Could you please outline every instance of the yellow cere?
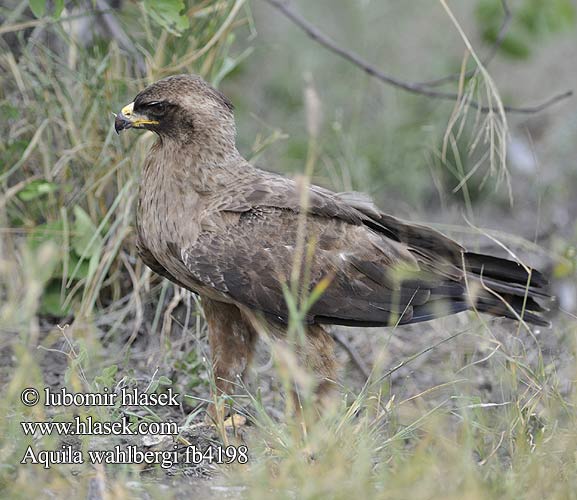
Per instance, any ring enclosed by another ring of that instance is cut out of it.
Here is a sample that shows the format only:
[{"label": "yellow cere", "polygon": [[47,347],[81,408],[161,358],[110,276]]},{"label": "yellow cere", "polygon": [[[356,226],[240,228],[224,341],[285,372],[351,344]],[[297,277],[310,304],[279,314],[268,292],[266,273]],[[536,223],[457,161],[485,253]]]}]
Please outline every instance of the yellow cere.
[{"label": "yellow cere", "polygon": [[149,120],[146,116],[137,114],[134,113],[134,102],[131,103],[122,108],[121,112],[125,117],[129,119],[133,127],[138,127],[139,125],[152,124],[157,124],[160,122],[156,120]]},{"label": "yellow cere", "polygon": [[134,102],[131,102],[131,103],[122,108],[121,113],[127,118],[131,116],[133,111],[134,106]]}]

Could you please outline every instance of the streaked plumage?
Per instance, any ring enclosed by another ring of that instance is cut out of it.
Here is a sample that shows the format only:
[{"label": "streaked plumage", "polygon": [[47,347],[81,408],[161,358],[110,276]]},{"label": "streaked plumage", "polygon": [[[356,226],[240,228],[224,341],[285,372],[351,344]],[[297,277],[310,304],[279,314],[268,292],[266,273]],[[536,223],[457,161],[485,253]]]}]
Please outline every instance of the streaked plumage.
[{"label": "streaked plumage", "polygon": [[[218,388],[225,393],[231,389],[230,381],[243,373],[250,359],[256,335],[254,316],[279,333],[289,318],[282,287],[289,282],[295,258],[302,195],[296,181],[252,167],[236,150],[233,109],[228,99],[196,76],[179,75],[159,81],[141,92],[116,118],[116,130],[132,127],[152,129],[159,137],[144,165],[137,216],[138,248],[145,263],[154,271],[203,297]],[[331,283],[307,313],[308,345],[301,350],[304,363],[319,373],[322,379],[335,378],[331,339],[320,326],[326,324],[377,326],[412,323],[471,309],[517,319],[540,325],[545,325],[537,299],[547,299],[545,278],[533,269],[530,279],[522,265],[504,259],[467,252],[459,244],[429,227],[408,223],[382,213],[369,199],[357,193],[336,193],[313,185],[308,190],[305,242],[314,248],[307,289],[311,290],[326,277]]]}]

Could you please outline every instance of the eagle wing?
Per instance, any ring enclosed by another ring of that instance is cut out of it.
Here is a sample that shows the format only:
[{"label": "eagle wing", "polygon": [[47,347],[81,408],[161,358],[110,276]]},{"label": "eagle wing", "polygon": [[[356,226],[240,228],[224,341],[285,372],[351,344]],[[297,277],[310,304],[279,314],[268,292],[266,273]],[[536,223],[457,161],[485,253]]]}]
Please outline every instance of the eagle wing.
[{"label": "eagle wing", "polygon": [[360,325],[384,325],[394,321],[408,322],[413,319],[414,307],[430,302],[432,289],[438,287],[441,281],[431,273],[425,273],[417,260],[400,244],[383,242],[381,236],[362,226],[353,226],[337,219],[328,219],[313,215],[307,217],[305,238],[299,241],[298,228],[298,213],[284,209],[259,207],[231,218],[230,231],[203,234],[192,248],[180,250],[182,260],[195,282],[208,286],[236,302],[265,314],[268,318],[285,323],[289,315],[285,294],[291,287],[291,278],[296,267],[300,269],[298,289],[306,300],[316,287],[328,285],[320,297],[306,312],[307,322]]},{"label": "eagle wing", "polygon": [[[306,298],[319,286],[327,289],[307,310],[306,320],[310,322],[367,326],[385,325],[426,320],[439,315],[439,306],[448,314],[468,309],[463,296],[462,272],[454,262],[461,249],[458,244],[429,228],[418,230],[380,212],[366,200],[350,193],[338,195],[315,186],[309,187],[304,238],[299,241],[300,207],[300,193],[296,184],[282,177],[270,176],[235,186],[235,197],[220,196],[217,214],[210,222],[212,230],[203,232],[195,243],[187,248],[172,247],[173,259],[181,259],[193,284],[210,288],[226,298],[262,313],[269,318],[284,323],[288,321],[286,291],[290,289],[295,266],[301,270],[299,290]],[[446,303],[447,296],[456,299]]]}]

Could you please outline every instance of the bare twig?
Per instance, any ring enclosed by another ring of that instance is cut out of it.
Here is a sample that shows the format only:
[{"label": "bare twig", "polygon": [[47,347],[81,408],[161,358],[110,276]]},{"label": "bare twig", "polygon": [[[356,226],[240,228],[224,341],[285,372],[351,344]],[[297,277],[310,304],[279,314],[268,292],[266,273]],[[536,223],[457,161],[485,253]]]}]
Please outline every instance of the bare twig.
[{"label": "bare twig", "polygon": [[365,362],[353,345],[338,331],[332,331],[331,335],[347,352],[350,358],[367,381],[370,375],[370,370]]},{"label": "bare twig", "polygon": [[123,49],[134,57],[136,65],[141,75],[146,75],[146,65],[142,56],[130,38],[126,33],[117,19],[115,10],[110,6],[107,0],[95,0],[94,2],[97,8],[101,13],[99,17],[97,17],[97,21],[102,23],[102,24],[105,29],[118,44],[121,49]]},{"label": "bare twig", "polygon": [[[507,3],[507,0],[501,0],[501,3],[503,11],[503,19],[493,46],[489,52],[482,61],[483,66],[487,67],[496,55],[504,40],[510,25],[512,19],[512,15]],[[422,82],[419,83],[422,85],[432,87],[441,85],[453,81],[458,81],[462,75],[460,72],[436,79]],[[473,77],[477,70],[475,69],[471,69],[463,75],[463,79],[469,79]]]},{"label": "bare twig", "polygon": [[[400,362],[392,368],[390,369],[378,378],[374,383],[380,383],[388,377],[389,377],[394,373],[405,366],[421,356],[435,349],[441,345],[450,341],[462,335],[471,331],[474,328],[471,326],[454,334],[444,338],[434,344],[429,346],[407,358]],[[489,321],[493,321],[496,319],[494,317]]]},{"label": "bare twig", "polygon": [[[329,50],[357,66],[370,75],[388,84],[412,93],[438,99],[455,101],[460,98],[459,94],[434,90],[429,85],[403,80],[386,74],[353,52],[338,45],[329,37],[291,8],[286,0],[263,0],[268,4],[276,8],[315,41]],[[534,106],[523,107],[503,106],[503,110],[510,113],[531,114],[537,113],[573,95],[572,90],[553,96],[541,103]],[[494,106],[485,106],[476,101],[470,100],[467,105],[484,113],[494,112]]]},{"label": "bare twig", "polygon": [[39,19],[35,19],[14,24],[4,24],[0,25],[0,36],[9,33],[16,32],[31,28],[35,28],[40,26],[56,24],[63,24],[63,23],[95,15],[108,13],[109,11],[90,10],[91,11],[69,16],[56,18],[48,17],[44,17]]}]

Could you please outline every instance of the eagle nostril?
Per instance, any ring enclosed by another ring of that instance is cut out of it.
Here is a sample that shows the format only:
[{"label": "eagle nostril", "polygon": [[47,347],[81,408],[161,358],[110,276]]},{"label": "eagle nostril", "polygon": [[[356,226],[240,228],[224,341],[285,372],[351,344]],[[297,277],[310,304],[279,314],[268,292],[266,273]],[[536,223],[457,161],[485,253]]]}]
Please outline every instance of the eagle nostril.
[{"label": "eagle nostril", "polygon": [[132,102],[124,107],[123,109],[122,107],[121,114],[125,117],[130,117],[133,115],[133,111],[134,103]]}]

